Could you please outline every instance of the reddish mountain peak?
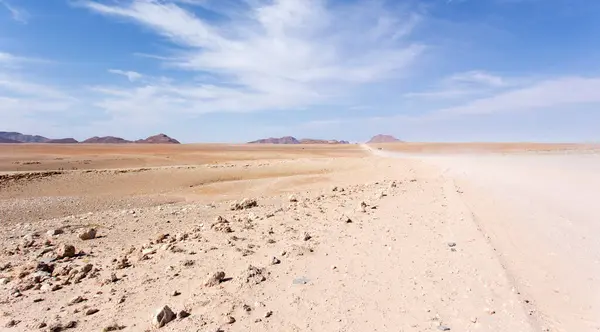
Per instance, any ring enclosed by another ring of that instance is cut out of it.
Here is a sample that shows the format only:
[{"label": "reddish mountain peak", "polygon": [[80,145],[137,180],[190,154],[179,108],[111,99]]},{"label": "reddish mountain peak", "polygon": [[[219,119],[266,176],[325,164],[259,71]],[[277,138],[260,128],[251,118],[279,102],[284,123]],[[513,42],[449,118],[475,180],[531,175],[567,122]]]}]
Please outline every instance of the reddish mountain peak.
[{"label": "reddish mountain peak", "polygon": [[374,136],[366,143],[385,143],[400,142],[400,140],[391,135],[386,135],[381,134]]}]

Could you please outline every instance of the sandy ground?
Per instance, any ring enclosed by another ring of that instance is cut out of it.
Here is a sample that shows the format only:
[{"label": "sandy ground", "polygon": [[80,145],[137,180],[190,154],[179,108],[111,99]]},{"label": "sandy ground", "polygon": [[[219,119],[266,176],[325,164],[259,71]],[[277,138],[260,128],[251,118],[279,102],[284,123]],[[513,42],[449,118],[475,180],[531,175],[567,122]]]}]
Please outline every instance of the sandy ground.
[{"label": "sandy ground", "polygon": [[[147,147],[129,146],[67,146],[45,151],[40,145],[21,145],[17,148],[0,146],[0,168],[5,172],[0,179],[0,264],[0,329],[10,331],[88,331],[97,330],[150,331],[158,328],[153,316],[166,305],[178,316],[159,328],[165,331],[598,331],[598,244],[592,236],[598,232],[597,213],[592,208],[597,186],[597,156],[586,146],[545,160],[529,149],[490,154],[409,155],[358,146],[279,147],[191,145]],[[93,227],[98,236],[83,240],[80,235]],[[73,245],[76,253],[63,255],[64,245]],[[243,199],[257,205],[234,206]],[[209,278],[222,270],[224,278]]]}]

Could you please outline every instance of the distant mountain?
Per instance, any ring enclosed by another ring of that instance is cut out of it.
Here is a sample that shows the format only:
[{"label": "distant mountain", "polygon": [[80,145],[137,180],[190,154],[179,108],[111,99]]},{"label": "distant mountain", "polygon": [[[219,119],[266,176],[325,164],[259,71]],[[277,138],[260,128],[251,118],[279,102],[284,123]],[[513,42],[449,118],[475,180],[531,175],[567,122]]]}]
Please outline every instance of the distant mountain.
[{"label": "distant mountain", "polygon": [[23,134],[16,132],[0,132],[0,138],[2,138],[20,142],[27,143],[44,143],[48,141],[49,139],[45,137],[37,135],[29,135]]},{"label": "distant mountain", "polygon": [[261,139],[254,141],[248,143],[252,144],[300,144],[300,143],[296,138],[289,136],[284,136],[286,137],[276,138],[271,138]]},{"label": "distant mountain", "polygon": [[386,143],[401,142],[401,141],[393,136],[389,135],[384,135],[380,134],[375,136],[374,136],[366,143]]},{"label": "distant mountain", "polygon": [[15,140],[14,140],[6,138],[4,138],[0,137],[0,143],[23,143]]},{"label": "distant mountain", "polygon": [[122,138],[118,137],[111,136],[107,136],[101,137],[95,136],[93,137],[85,140],[80,143],[93,144],[115,144],[132,143],[132,141],[126,140]]},{"label": "distant mountain", "polygon": [[148,138],[135,141],[135,143],[148,144],[180,144],[180,142],[166,135],[161,133],[161,134],[156,135],[148,137]]},{"label": "distant mountain", "polygon": [[349,144],[349,142],[343,140],[337,141],[339,140],[332,140],[314,139],[306,138],[299,140],[291,136],[286,136],[279,138],[270,138],[260,139],[255,141],[247,142],[250,144]]},{"label": "distant mountain", "polygon": [[50,139],[44,143],[59,144],[74,144],[79,142],[73,138],[63,138],[61,139]]},{"label": "distant mountain", "polygon": [[314,139],[310,139],[306,138],[300,140],[300,144],[349,144],[349,142],[348,141],[340,140],[341,141],[336,140],[332,140]]}]

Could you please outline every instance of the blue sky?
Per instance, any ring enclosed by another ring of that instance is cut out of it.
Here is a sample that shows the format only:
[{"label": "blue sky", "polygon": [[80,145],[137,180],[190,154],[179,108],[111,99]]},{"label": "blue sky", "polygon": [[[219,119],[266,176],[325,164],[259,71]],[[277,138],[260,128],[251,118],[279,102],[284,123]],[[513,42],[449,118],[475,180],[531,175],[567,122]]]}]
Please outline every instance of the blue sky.
[{"label": "blue sky", "polygon": [[582,0],[415,0],[409,1],[337,0],[0,0],[0,130],[82,139],[92,136],[113,135],[133,139],[163,132],[185,142],[240,142],[264,137],[290,135],[304,137],[362,141],[377,133],[388,133],[410,141],[600,141],[600,1]]}]

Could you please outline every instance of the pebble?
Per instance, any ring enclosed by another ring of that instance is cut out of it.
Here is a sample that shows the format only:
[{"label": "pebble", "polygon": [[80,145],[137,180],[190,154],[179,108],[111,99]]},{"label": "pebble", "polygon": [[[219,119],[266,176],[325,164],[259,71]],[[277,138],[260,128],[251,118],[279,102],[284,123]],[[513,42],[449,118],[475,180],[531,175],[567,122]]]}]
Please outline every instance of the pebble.
[{"label": "pebble", "polygon": [[303,240],[306,241],[310,240],[313,237],[307,232],[305,232],[304,235]]},{"label": "pebble", "polygon": [[447,331],[452,330],[448,327],[443,325],[439,325],[437,328],[438,330],[443,331]]},{"label": "pebble", "polygon": [[152,323],[155,327],[160,328],[175,319],[175,315],[171,309],[167,306],[165,305],[157,310],[153,317],[152,322]]},{"label": "pebble", "polygon": [[72,298],[68,303],[68,305],[72,305],[80,303],[86,300],[83,297],[79,296],[76,297]]},{"label": "pebble", "polygon": [[75,248],[73,245],[69,245],[62,243],[64,244],[59,245],[59,246],[56,253],[57,253],[58,258],[64,258],[71,257],[75,256]]},{"label": "pebble", "polygon": [[212,287],[217,285],[221,283],[225,277],[225,272],[221,271],[218,271],[209,277],[205,284],[206,287]]},{"label": "pebble", "polygon": [[190,316],[190,313],[184,310],[180,310],[182,311],[179,311],[177,315],[178,319],[183,319]]},{"label": "pebble", "polygon": [[225,323],[228,324],[232,324],[236,322],[236,319],[232,316],[227,316],[225,319]]},{"label": "pebble", "polygon": [[266,318],[268,318],[272,316],[273,312],[274,311],[267,311],[264,316]]},{"label": "pebble", "polygon": [[47,231],[46,234],[51,237],[54,236],[58,235],[63,233],[63,230],[61,229],[51,229]]},{"label": "pebble", "polygon": [[82,240],[90,240],[95,238],[97,233],[95,228],[89,228],[81,231],[78,235],[78,237]]},{"label": "pebble", "polygon": [[271,264],[274,265],[280,264],[281,263],[281,259],[280,261],[277,257],[273,257],[272,260]]},{"label": "pebble", "polygon": [[85,313],[85,315],[92,315],[98,312],[99,312],[99,310],[95,308],[92,308],[88,309]]},{"label": "pebble", "polygon": [[176,290],[172,292],[171,295],[172,296],[178,296],[182,294],[178,291]]},{"label": "pebble", "polygon": [[452,242],[450,242],[449,241],[448,246],[452,248],[456,246],[456,243]]}]

